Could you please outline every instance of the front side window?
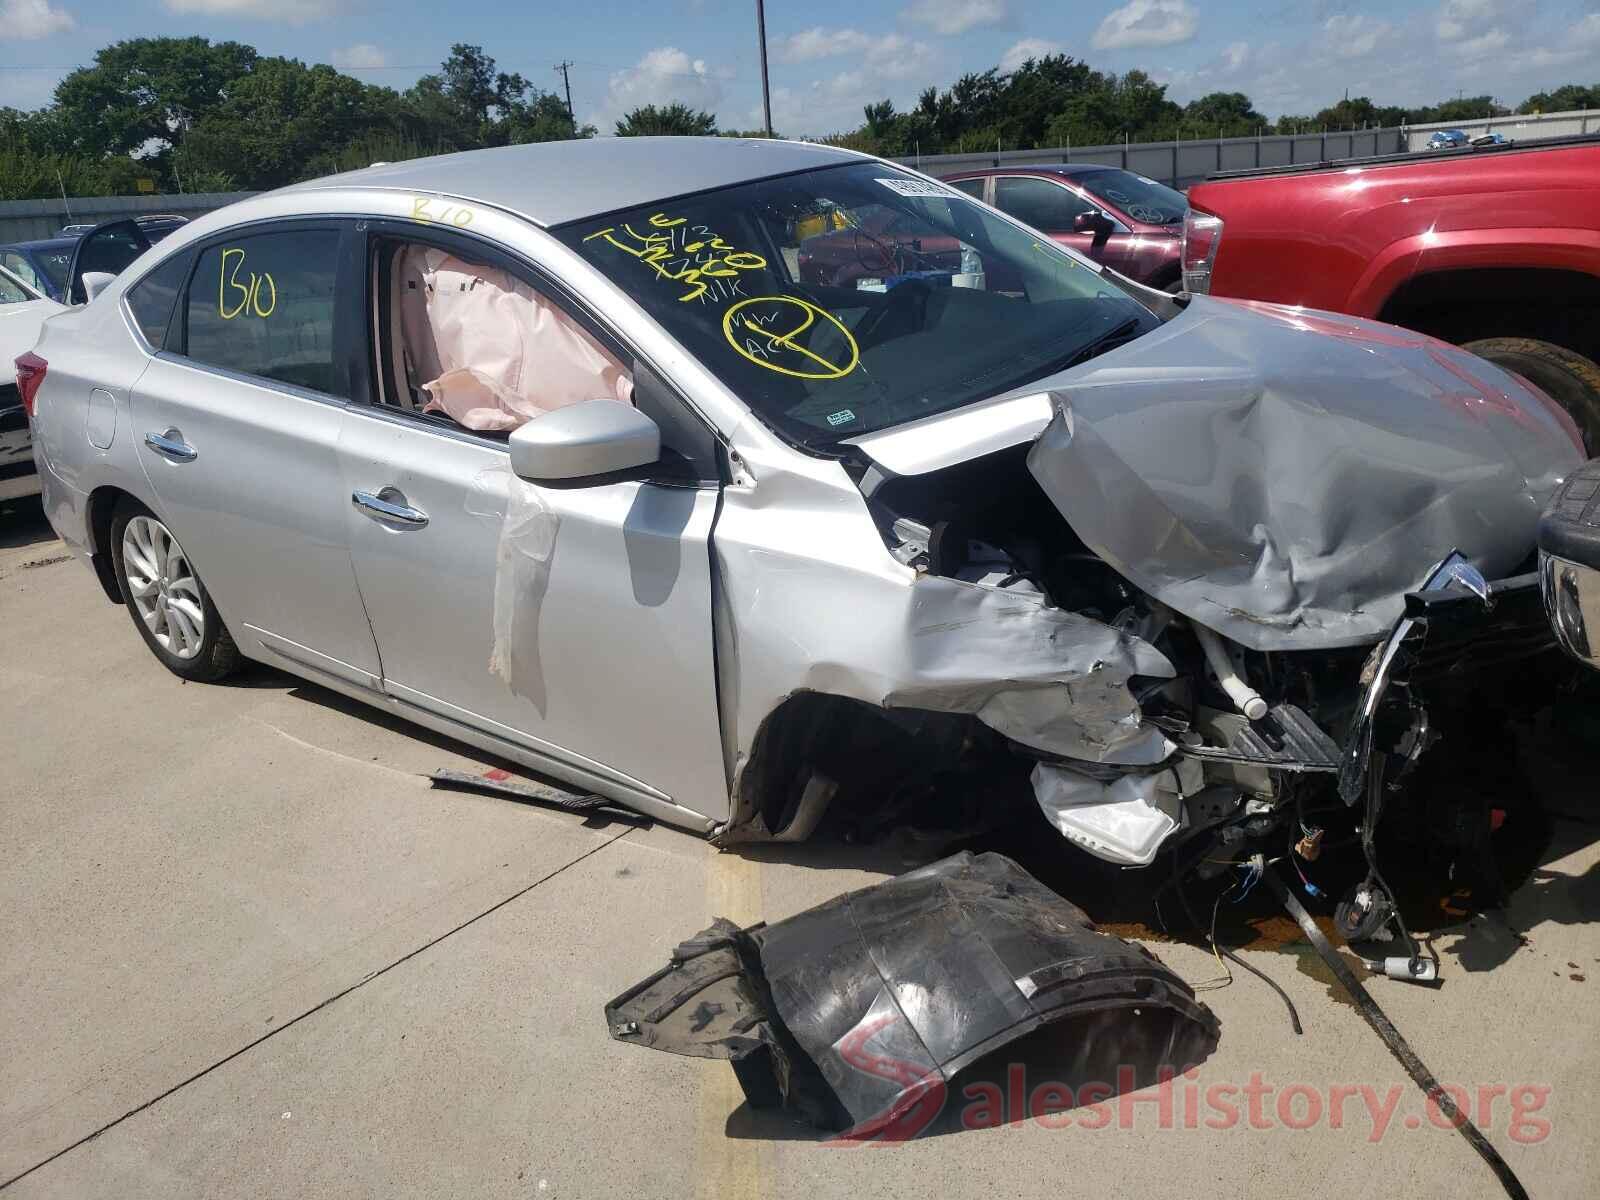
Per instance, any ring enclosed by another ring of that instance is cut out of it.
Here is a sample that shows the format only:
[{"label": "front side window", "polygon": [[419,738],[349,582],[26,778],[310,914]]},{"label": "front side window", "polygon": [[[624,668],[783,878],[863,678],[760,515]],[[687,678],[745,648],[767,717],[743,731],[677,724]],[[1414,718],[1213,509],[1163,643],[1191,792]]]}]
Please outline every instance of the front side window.
[{"label": "front side window", "polygon": [[335,229],[305,229],[250,235],[213,244],[201,252],[187,292],[187,356],[198,362],[342,397],[348,389],[335,373],[334,350],[335,286],[340,236]]},{"label": "front side window", "polygon": [[153,269],[128,291],[128,306],[147,344],[158,351],[164,346],[177,294],[185,280],[192,257],[190,253],[179,253]]},{"label": "front side window", "polygon": [[13,276],[0,272],[0,304],[13,304],[26,302],[35,299]]},{"label": "front side window", "polygon": [[985,179],[980,178],[951,181],[951,186],[979,200],[983,199]]},{"label": "front side window", "polygon": [[787,175],[571,223],[552,231],[616,283],[766,422],[792,441],[817,449],[865,433],[973,403],[1057,372],[1108,339],[1120,340],[1159,325],[1159,318],[1089,263],[1005,220],[957,190],[868,161]]},{"label": "front side window", "polygon": [[1094,210],[1094,206],[1064,186],[1039,178],[1015,176],[1001,176],[996,179],[996,207],[1029,225],[1047,232],[1067,232],[1072,230],[1075,217]]},{"label": "front side window", "polygon": [[[59,294],[60,285],[64,284],[67,269],[65,263],[61,267],[59,280],[46,277],[42,268],[37,266],[29,257],[17,251],[6,251],[0,254],[0,264],[27,284],[43,294]],[[47,260],[49,256],[40,256]]]}]

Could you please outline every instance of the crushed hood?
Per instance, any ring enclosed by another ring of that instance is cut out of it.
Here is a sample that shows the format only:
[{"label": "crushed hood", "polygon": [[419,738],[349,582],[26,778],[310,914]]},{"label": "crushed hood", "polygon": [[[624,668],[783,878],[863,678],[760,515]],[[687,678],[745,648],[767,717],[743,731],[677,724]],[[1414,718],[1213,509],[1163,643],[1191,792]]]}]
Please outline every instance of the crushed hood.
[{"label": "crushed hood", "polygon": [[1196,296],[1184,314],[1156,331],[1045,383],[1056,409],[1027,457],[1030,471],[1084,543],[1149,595],[1257,651],[1326,648],[1376,641],[1401,617],[1405,594],[1455,548],[1491,579],[1517,571],[1534,547],[1539,514],[1560,480],[1583,460],[1563,415],[1547,397],[1495,366],[1433,338],[1354,317]]}]

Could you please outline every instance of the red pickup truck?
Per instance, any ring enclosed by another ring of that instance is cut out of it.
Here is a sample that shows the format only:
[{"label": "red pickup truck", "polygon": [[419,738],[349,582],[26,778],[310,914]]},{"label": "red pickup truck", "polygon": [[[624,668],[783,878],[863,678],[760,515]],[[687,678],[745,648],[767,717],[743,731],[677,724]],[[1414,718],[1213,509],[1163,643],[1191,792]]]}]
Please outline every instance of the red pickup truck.
[{"label": "red pickup truck", "polygon": [[1532,381],[1564,406],[1582,430],[1591,456],[1600,450],[1600,137],[1592,136],[1312,164],[1217,176],[1190,189],[1183,258],[1186,290],[1338,311],[1404,326],[1462,346]]}]

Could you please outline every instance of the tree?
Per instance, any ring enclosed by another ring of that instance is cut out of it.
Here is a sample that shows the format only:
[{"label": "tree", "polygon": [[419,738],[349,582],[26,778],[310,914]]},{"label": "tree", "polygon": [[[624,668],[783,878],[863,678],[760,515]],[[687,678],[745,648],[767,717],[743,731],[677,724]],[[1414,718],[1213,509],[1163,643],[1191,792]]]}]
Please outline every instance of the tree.
[{"label": "tree", "polygon": [[682,136],[696,136],[713,135],[717,133],[715,116],[710,113],[691,109],[686,105],[677,102],[664,106],[649,104],[634,109],[614,124],[617,136],[673,135]]},{"label": "tree", "polygon": [[1524,114],[1557,112],[1600,107],[1600,82],[1590,86],[1571,84],[1562,85],[1550,92],[1541,92],[1529,97],[1516,111]]},{"label": "tree", "polygon": [[54,99],[64,127],[72,131],[73,150],[91,156],[138,153],[152,146],[165,152],[196,122],[220,105],[232,88],[254,68],[259,56],[254,48],[235,42],[213,43],[202,37],[175,38],[157,37],[120,41],[97,52],[93,66],[72,71],[57,86]]},{"label": "tree", "polygon": [[1207,131],[1220,131],[1221,136],[1250,136],[1269,123],[1263,115],[1255,110],[1248,96],[1239,92],[1213,92],[1189,103],[1184,109],[1183,121],[1185,125],[1192,125]]}]

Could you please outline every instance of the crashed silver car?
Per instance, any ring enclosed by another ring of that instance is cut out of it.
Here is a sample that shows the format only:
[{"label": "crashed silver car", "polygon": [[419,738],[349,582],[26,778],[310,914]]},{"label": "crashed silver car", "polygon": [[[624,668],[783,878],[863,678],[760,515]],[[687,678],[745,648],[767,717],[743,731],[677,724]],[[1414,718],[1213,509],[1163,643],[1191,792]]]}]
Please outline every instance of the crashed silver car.
[{"label": "crashed silver car", "polygon": [[[883,161],[831,147],[755,140],[670,138],[549,143],[377,166],[248,200],[184,225],[76,309],[46,321],[26,384],[47,513],[164,665],[188,679],[218,679],[245,658],[266,662],[680,826],[732,841],[806,838],[834,805],[906,805],[894,776],[937,782],[940,764],[1022,769],[1048,822],[1075,846],[1122,865],[1149,865],[1165,848],[1276,837],[1298,810],[1376,796],[1451,738],[1466,751],[1501,678],[1550,647],[1532,559],[1540,508],[1582,456],[1570,421],[1527,382],[1440,341],[1351,317],[1152,291],[1120,277],[951,188]],[[857,255],[849,288],[802,282],[809,241]]]}]

